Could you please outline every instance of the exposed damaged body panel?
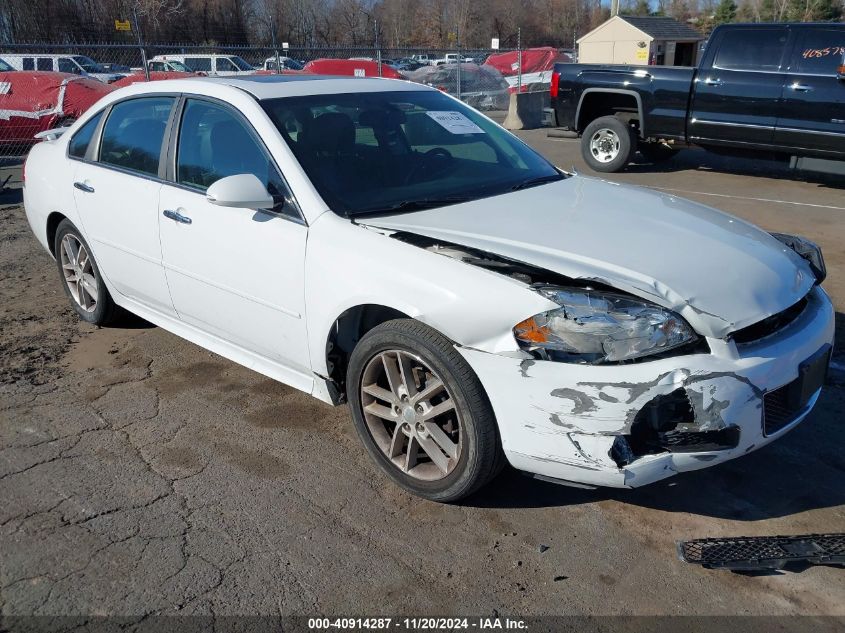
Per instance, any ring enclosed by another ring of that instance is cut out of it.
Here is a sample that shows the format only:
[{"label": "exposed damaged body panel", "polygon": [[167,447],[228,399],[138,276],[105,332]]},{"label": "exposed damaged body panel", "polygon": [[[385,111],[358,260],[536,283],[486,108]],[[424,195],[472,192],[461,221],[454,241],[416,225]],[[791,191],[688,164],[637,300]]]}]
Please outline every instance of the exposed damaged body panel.
[{"label": "exposed damaged body panel", "polygon": [[701,334],[717,339],[780,312],[802,299],[816,281],[808,263],[785,245],[753,225],[700,204],[652,191],[576,176],[558,182],[496,198],[394,216],[366,219],[367,225],[421,235],[465,246],[556,273],[570,279],[601,284],[628,292],[679,313]]}]

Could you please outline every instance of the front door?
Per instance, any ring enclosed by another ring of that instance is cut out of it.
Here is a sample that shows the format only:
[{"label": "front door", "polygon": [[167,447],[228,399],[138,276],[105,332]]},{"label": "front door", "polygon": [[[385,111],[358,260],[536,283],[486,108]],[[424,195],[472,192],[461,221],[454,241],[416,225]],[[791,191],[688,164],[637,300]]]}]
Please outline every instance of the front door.
[{"label": "front door", "polygon": [[708,54],[696,80],[688,127],[688,137],[693,141],[704,144],[711,142],[728,145],[771,144],[779,111],[781,94],[786,74],[780,71],[789,33],[786,28],[774,27],[748,29],[738,28],[723,32],[718,40],[712,43],[715,53]]},{"label": "front door", "polygon": [[789,70],[783,92],[783,108],[776,127],[775,144],[816,151],[819,156],[845,157],[845,80],[837,78],[837,71],[845,55],[845,26],[834,26],[828,28],[807,28],[799,30],[789,63]]},{"label": "front door", "polygon": [[[250,352],[286,366],[293,372],[287,381],[304,389],[311,379],[304,311],[304,269],[307,229],[279,171],[249,123],[228,105],[191,97],[185,101],[176,149],[174,183],[162,186],[159,209],[164,264],[175,308],[182,320]],[[221,207],[206,200],[205,189],[220,178],[243,173],[255,174],[280,203],[272,211]]]},{"label": "front door", "polygon": [[113,106],[103,127],[99,151],[93,150],[87,161],[77,163],[74,181],[74,196],[82,224],[103,274],[117,291],[158,311],[170,315],[174,314],[163,269],[159,236],[159,197],[162,186],[159,177],[159,166],[166,126],[176,100],[172,97],[160,96],[126,100]]}]

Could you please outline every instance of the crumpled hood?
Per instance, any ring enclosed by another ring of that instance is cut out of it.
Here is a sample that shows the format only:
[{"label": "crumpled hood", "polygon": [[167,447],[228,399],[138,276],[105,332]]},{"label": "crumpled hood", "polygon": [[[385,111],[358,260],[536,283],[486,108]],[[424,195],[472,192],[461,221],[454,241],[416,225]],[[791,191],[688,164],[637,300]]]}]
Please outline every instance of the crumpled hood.
[{"label": "crumpled hood", "polygon": [[413,233],[490,252],[574,278],[594,280],[647,299],[681,314],[702,335],[718,338],[781,311],[800,300],[816,282],[807,262],[767,233],[749,223],[701,204],[642,188],[577,176],[565,180],[500,196],[430,210],[360,220],[368,226]]}]

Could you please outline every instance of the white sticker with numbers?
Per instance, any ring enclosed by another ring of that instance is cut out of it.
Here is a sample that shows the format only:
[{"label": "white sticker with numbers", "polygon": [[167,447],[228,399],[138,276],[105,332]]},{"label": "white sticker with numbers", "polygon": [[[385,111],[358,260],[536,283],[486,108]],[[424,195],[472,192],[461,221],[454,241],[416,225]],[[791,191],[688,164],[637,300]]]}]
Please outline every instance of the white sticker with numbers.
[{"label": "white sticker with numbers", "polygon": [[479,127],[460,112],[452,111],[427,111],[426,114],[447,130],[453,134],[485,134],[484,130]]}]

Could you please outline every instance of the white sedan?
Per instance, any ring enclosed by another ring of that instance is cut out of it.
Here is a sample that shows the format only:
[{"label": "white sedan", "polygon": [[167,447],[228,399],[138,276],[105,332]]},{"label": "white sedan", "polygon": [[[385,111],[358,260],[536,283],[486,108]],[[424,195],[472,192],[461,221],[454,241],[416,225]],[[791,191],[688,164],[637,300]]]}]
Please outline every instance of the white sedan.
[{"label": "white sedan", "polygon": [[59,138],[35,145],[25,166],[25,207],[33,232],[56,260],[61,282],[81,319],[105,325],[126,310],[210,350],[334,405],[349,402],[357,432],[375,462],[401,486],[431,500],[452,501],[470,494],[495,476],[505,462],[543,479],[589,486],[634,487],[743,455],[783,435],[803,419],[818,400],[830,356],[835,311],[820,284],[825,274],[820,250],[804,239],[767,233],[741,220],[674,196],[563,173],[503,128],[443,92],[400,80],[268,76],[166,81],[135,85],[110,93]]}]

